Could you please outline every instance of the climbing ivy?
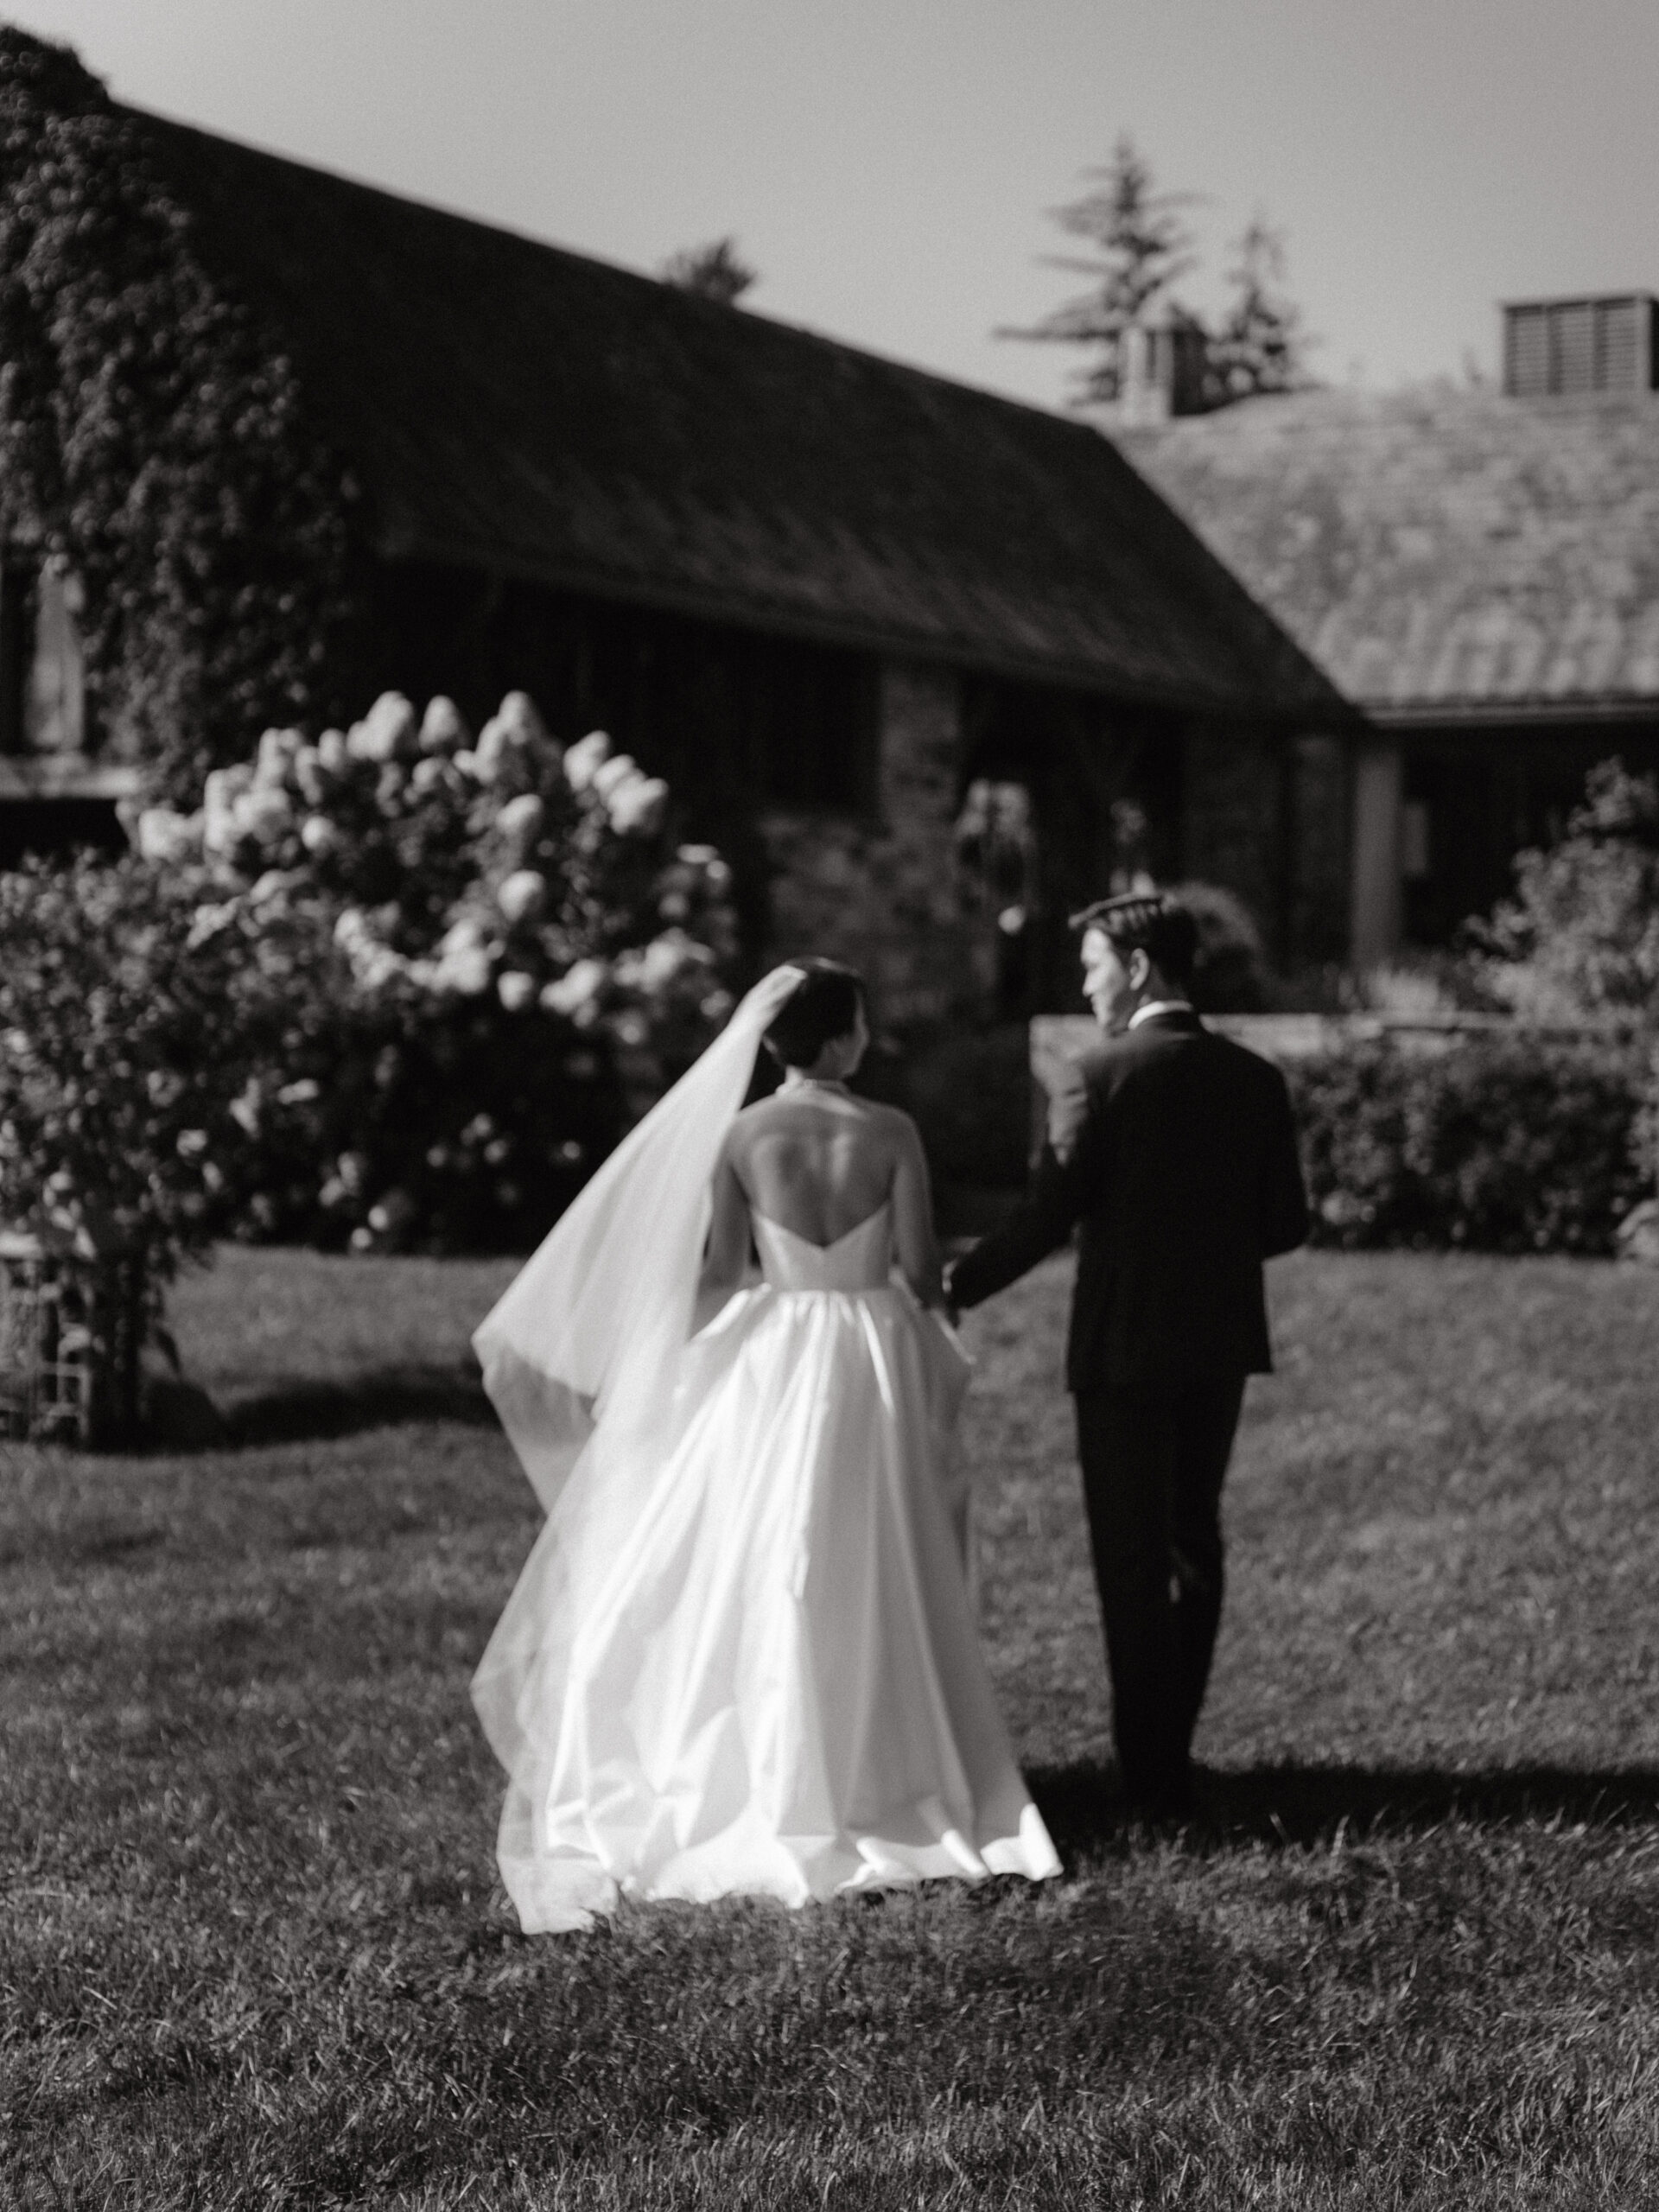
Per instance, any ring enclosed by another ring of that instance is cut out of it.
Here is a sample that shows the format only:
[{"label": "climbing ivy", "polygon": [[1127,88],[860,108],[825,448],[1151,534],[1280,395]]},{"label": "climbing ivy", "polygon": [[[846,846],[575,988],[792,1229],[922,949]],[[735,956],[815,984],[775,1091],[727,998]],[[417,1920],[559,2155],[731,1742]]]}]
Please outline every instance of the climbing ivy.
[{"label": "climbing ivy", "polygon": [[62,557],[81,580],[89,698],[108,753],[143,763],[160,793],[197,791],[205,769],[243,749],[250,727],[337,715],[355,675],[349,660],[363,578],[356,490],[346,466],[309,420],[298,378],[278,339],[211,272],[191,213],[171,192],[149,148],[143,118],[118,107],[72,52],[0,25],[0,532],[8,544]]}]

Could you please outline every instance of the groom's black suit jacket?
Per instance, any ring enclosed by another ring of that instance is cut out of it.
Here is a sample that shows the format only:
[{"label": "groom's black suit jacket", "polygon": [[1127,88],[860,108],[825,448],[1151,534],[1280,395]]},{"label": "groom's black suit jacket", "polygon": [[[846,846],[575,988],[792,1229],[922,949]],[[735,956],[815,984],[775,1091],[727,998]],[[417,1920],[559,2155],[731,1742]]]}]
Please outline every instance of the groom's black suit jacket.
[{"label": "groom's black suit jacket", "polygon": [[1285,1080],[1269,1062],[1205,1028],[1195,1013],[1170,1011],[1106,1039],[1067,1069],[1051,1094],[1047,1141],[1028,1194],[1012,1218],[957,1262],[950,1281],[956,1303],[971,1307],[1022,1274],[1082,1224],[1067,1356],[1067,1387],[1078,1393],[1229,1381],[1271,1368],[1262,1262],[1304,1241],[1308,1215]]}]

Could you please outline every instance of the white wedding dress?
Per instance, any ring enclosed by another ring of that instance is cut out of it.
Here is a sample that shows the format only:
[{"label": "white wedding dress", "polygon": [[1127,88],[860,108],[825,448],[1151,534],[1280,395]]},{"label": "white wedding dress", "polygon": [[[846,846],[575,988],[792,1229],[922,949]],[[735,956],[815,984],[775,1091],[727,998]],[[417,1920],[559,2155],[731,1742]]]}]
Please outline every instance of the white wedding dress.
[{"label": "white wedding dress", "polygon": [[[839,1891],[1007,1872],[1040,1879],[1059,1871],[1052,1845],[1014,1761],[976,1633],[964,1568],[965,1501],[953,1487],[951,1439],[968,1365],[951,1332],[893,1276],[890,1211],[887,1206],[824,1249],[758,1215],[751,1217],[764,1275],[635,1384],[632,1403],[601,1405],[477,1672],[474,1697],[509,1780],[498,1847],[501,1874],[526,1932],[579,1929],[620,1897],[709,1899],[733,1894],[767,1895],[793,1906]],[[549,1488],[524,1426],[537,1394],[503,1352],[515,1288],[480,1335],[487,1381],[544,1497]],[[582,1264],[593,1270],[596,1232],[578,1224]],[[687,1239],[669,1255],[683,1272]]]}]

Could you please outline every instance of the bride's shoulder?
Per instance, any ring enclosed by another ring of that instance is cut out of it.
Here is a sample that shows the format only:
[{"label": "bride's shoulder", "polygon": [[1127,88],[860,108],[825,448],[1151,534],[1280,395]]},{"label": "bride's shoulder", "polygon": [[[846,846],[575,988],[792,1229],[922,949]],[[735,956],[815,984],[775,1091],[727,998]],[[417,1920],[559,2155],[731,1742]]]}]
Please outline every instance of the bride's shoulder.
[{"label": "bride's shoulder", "polygon": [[887,1103],[861,1099],[860,1103],[864,1109],[873,1135],[898,1149],[920,1144],[918,1127],[911,1116],[899,1107]]}]

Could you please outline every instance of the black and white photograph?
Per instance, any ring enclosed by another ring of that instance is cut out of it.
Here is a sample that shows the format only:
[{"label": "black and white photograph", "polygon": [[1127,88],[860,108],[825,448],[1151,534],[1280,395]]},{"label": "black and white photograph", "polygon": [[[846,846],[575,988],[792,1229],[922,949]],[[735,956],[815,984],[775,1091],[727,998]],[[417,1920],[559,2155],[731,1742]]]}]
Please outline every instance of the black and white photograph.
[{"label": "black and white photograph", "polygon": [[1659,12],[1641,0],[0,0],[0,2212],[1639,2212],[1659,2202]]}]

